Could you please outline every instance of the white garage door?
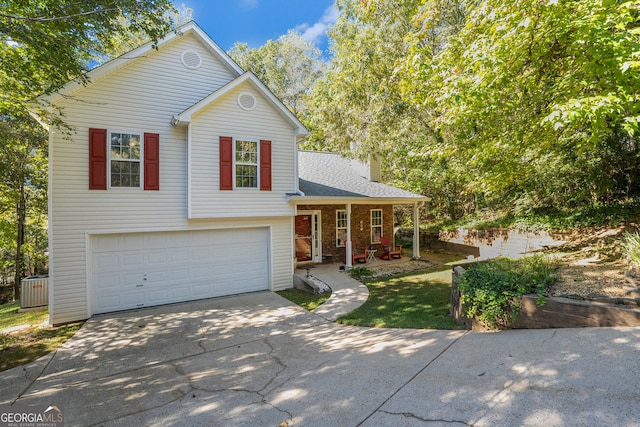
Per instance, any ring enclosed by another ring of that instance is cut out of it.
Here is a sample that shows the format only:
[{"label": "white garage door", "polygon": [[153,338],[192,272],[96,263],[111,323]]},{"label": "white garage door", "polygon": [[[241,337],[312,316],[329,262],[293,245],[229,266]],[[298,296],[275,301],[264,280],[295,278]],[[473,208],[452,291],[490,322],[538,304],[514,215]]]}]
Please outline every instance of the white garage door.
[{"label": "white garage door", "polygon": [[92,309],[94,314],[255,291],[269,289],[270,278],[269,261],[269,231],[265,228],[156,233],[138,233],[92,236],[90,240]]}]

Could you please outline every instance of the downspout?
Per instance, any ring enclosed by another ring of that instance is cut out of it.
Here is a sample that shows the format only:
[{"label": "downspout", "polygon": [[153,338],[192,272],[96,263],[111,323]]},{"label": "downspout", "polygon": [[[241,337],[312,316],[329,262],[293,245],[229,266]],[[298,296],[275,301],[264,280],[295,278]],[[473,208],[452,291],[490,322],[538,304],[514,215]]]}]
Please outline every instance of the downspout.
[{"label": "downspout", "polygon": [[345,245],[345,260],[346,270],[350,270],[353,267],[352,262],[352,256],[351,233],[351,204],[346,204],[347,231],[347,235]]},{"label": "downspout", "polygon": [[417,202],[413,204],[413,210],[412,217],[414,227],[413,242],[413,254],[412,259],[416,260],[421,258],[420,253],[420,248],[419,246],[420,242],[420,238],[419,231],[420,233],[419,222],[419,215],[418,204]]}]

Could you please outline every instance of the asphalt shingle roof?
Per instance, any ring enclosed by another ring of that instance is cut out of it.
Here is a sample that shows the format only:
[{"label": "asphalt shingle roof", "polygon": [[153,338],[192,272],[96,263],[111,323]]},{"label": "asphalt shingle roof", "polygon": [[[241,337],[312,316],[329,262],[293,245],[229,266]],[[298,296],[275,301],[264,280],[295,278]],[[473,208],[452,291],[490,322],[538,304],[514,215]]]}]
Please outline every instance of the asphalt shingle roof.
[{"label": "asphalt shingle roof", "polygon": [[298,151],[299,166],[299,188],[306,196],[315,197],[345,197],[368,198],[425,198],[423,196],[380,183],[371,181],[357,173],[351,165],[351,161],[336,153],[305,151]]}]

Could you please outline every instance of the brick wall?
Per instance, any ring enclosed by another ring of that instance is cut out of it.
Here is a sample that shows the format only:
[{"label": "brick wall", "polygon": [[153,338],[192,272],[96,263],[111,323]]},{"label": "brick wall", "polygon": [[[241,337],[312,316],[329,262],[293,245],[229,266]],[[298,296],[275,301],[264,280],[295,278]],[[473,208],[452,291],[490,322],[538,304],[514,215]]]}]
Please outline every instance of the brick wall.
[{"label": "brick wall", "polygon": [[[351,236],[357,248],[363,249],[368,248],[372,245],[370,236],[371,214],[371,209],[382,209],[383,229],[383,235],[388,236],[393,239],[393,205],[352,205],[351,210]],[[336,210],[346,209],[345,205],[299,205],[297,210],[321,211],[322,239],[322,250],[326,262],[344,262],[345,247],[336,247]],[[382,254],[381,244],[373,244],[373,247],[378,250],[377,256]],[[329,253],[332,257],[328,258]]]}]

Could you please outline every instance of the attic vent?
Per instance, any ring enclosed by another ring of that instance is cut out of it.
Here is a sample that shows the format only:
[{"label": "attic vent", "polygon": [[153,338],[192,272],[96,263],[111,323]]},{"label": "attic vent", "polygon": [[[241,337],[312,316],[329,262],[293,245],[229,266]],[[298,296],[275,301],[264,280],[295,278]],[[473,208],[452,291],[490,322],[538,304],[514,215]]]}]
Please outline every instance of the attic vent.
[{"label": "attic vent", "polygon": [[202,60],[199,54],[192,50],[186,50],[181,54],[181,59],[184,66],[190,69],[198,69],[202,64]]},{"label": "attic vent", "polygon": [[246,92],[242,92],[238,97],[238,103],[241,108],[245,110],[252,110],[256,105],[256,98],[250,93]]}]

